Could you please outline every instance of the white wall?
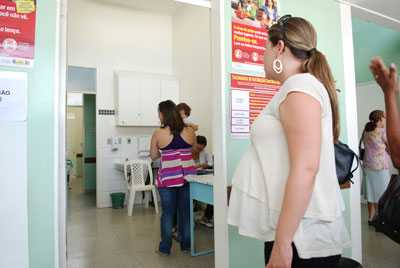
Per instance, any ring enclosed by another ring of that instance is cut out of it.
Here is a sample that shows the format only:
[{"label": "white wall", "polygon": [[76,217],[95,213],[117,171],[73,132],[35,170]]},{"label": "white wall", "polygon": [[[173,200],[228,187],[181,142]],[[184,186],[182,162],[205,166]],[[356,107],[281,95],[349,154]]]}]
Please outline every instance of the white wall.
[{"label": "white wall", "polygon": [[207,150],[212,151],[212,93],[211,44],[210,21],[210,9],[188,5],[179,8],[173,17],[173,49],[174,73],[180,81],[180,98],[182,102],[186,102],[192,109],[192,113],[193,121],[200,126],[198,133],[207,137],[209,145]]},{"label": "white wall", "polygon": [[[68,14],[68,65],[79,67],[95,68],[97,72],[96,91],[96,96],[97,109],[114,109],[114,71],[119,70],[171,75],[177,76],[180,81],[180,100],[186,102],[193,108],[193,118],[200,127],[199,134],[205,135],[209,140],[209,151],[212,147],[211,114],[211,75],[210,24],[209,9],[187,5],[181,6],[174,15],[144,12],[118,6],[105,4],[88,0],[70,0]],[[97,115],[97,207],[110,206],[109,192],[123,190],[125,186],[121,179],[121,174],[113,168],[110,146],[106,144],[108,138],[114,136],[151,135],[154,128],[142,127],[116,127],[116,122],[114,116]],[[153,113],[157,112],[156,106]]]},{"label": "white wall", "polygon": [[[86,0],[70,0],[68,14],[68,65],[97,68],[97,109],[114,109],[114,70],[127,70],[151,73],[172,74],[172,16],[141,12],[117,6],[113,6]],[[112,160],[109,156],[110,146],[105,145],[108,137],[115,136],[125,136],[145,134],[151,134],[154,129],[134,127],[125,128],[115,127],[115,116],[97,115],[97,207],[105,207],[110,205],[109,192],[119,191],[125,188],[119,172],[113,169]],[[157,107],[154,107],[154,112],[157,113]]]},{"label": "white wall", "polygon": [[28,205],[27,156],[27,122],[0,122],[0,138],[1,142],[0,157],[0,194],[1,198],[0,213],[0,250],[1,254],[0,263],[0,267],[11,267],[20,268],[29,266],[28,233]]}]

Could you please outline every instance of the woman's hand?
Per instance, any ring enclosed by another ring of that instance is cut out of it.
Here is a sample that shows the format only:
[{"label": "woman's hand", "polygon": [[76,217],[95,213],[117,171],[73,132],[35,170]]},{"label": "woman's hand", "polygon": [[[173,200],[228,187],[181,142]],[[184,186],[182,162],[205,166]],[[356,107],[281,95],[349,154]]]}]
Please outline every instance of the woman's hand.
[{"label": "woman's hand", "polygon": [[283,243],[275,242],[273,248],[271,255],[271,256],[267,265],[266,268],[291,268],[292,261],[293,257],[293,250],[291,244],[292,243]]},{"label": "woman's hand", "polygon": [[376,57],[372,59],[369,67],[376,81],[382,89],[385,95],[386,94],[392,95],[399,91],[398,77],[397,72],[397,68],[395,64],[391,64],[389,68],[385,65],[380,57]]}]

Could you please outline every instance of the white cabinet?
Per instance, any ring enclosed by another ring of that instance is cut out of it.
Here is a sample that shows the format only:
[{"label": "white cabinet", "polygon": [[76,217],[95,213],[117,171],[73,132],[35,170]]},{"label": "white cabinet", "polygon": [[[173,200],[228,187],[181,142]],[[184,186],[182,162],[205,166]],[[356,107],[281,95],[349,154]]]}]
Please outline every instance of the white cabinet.
[{"label": "white cabinet", "polygon": [[160,101],[170,99],[177,103],[179,102],[179,82],[175,78],[168,76],[142,74],[130,72],[119,72],[115,74],[116,82],[116,111],[117,125],[122,126],[159,126],[158,111],[158,105]]}]

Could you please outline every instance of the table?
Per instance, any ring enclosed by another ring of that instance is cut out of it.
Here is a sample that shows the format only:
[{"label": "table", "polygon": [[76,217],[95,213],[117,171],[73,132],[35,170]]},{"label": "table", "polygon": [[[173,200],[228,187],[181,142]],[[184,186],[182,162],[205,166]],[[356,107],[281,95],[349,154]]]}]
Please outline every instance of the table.
[{"label": "table", "polygon": [[195,235],[194,228],[195,230],[194,213],[194,208],[193,203],[195,199],[206,204],[213,205],[213,187],[214,175],[196,175],[186,179],[189,181],[190,189],[190,219],[191,241],[191,256],[200,256],[209,255],[214,253],[214,249],[212,249],[200,252],[195,252]]}]

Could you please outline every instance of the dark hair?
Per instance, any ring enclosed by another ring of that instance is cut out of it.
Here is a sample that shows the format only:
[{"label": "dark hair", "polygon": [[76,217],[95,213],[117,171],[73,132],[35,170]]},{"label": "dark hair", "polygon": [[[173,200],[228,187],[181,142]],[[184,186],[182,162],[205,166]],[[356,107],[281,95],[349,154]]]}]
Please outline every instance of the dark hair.
[{"label": "dark hair", "polygon": [[274,9],[277,8],[274,1],[272,0],[266,0],[265,2],[265,6],[268,7],[270,2],[271,4],[272,2],[272,6]]},{"label": "dark hair", "polygon": [[370,132],[374,131],[377,127],[378,122],[382,120],[385,116],[384,112],[380,110],[376,110],[372,112],[371,112],[369,116],[369,120],[370,120],[365,126],[364,132]]},{"label": "dark hair", "polygon": [[190,116],[191,112],[191,108],[185,103],[181,103],[179,104],[178,104],[176,108],[178,112],[182,111],[183,110],[186,116]]},{"label": "dark hair", "polygon": [[324,86],[329,96],[332,112],[332,119],[334,142],[338,141],[340,134],[340,126],[338,100],[335,82],[330,68],[326,58],[316,47],[317,45],[317,34],[311,23],[304,19],[299,17],[292,17],[289,15],[285,15],[279,19],[277,23],[270,27],[269,32],[269,40],[273,46],[276,46],[278,42],[282,40],[287,48],[289,48],[293,55],[297,58],[303,61],[303,72],[308,72],[315,76]]},{"label": "dark hair", "polygon": [[207,140],[205,136],[202,136],[200,135],[196,137],[196,143],[202,145],[207,146]]},{"label": "dark hair", "polygon": [[159,103],[158,110],[162,115],[161,129],[162,128],[170,127],[169,128],[170,130],[173,135],[180,135],[180,134],[183,130],[185,126],[183,120],[179,114],[176,108],[176,106],[174,102],[170,100],[168,100]]}]

